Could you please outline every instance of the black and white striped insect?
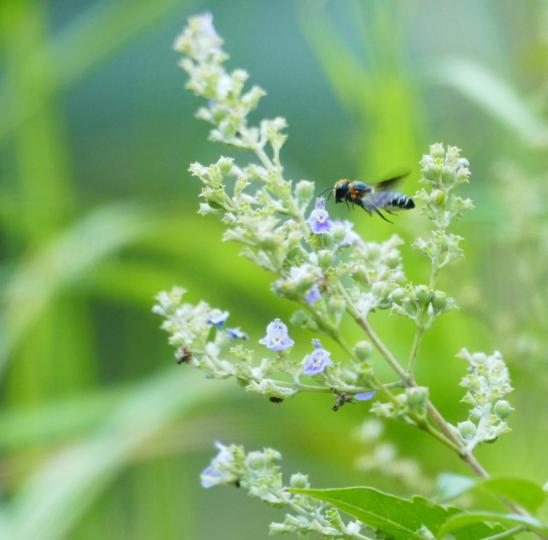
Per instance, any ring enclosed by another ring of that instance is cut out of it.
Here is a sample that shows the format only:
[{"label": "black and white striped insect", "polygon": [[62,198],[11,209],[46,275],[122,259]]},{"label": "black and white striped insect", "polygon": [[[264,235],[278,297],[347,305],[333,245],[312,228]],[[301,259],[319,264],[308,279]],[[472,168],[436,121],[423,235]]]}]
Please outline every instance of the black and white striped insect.
[{"label": "black and white striped insect", "polygon": [[330,191],[334,195],[336,203],[344,203],[361,207],[371,216],[374,212],[386,221],[390,222],[383,213],[383,211],[391,214],[398,210],[407,210],[415,208],[415,204],[412,198],[392,189],[409,173],[405,173],[385,180],[370,184],[357,180],[351,181],[347,179],[340,179],[334,185],[323,192]]}]

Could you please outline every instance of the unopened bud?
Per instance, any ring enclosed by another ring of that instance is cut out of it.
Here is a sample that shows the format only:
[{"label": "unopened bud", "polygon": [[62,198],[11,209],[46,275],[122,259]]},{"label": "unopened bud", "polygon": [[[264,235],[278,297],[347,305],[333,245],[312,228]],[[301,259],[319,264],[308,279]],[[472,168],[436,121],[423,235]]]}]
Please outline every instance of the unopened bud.
[{"label": "unopened bud", "polygon": [[511,414],[514,409],[507,400],[500,400],[495,403],[494,409],[494,413],[500,418],[504,420]]},{"label": "unopened bud", "polygon": [[438,189],[434,189],[430,195],[430,201],[434,204],[438,206],[441,206],[445,203],[446,199],[446,195],[445,191]]},{"label": "unopened bud", "polygon": [[476,426],[472,422],[467,420],[468,421],[460,422],[457,426],[460,434],[465,440],[469,440],[473,438],[476,433]]},{"label": "unopened bud", "polygon": [[363,361],[368,359],[371,355],[373,350],[372,346],[368,341],[362,340],[356,344],[354,348],[354,352],[359,359]]}]

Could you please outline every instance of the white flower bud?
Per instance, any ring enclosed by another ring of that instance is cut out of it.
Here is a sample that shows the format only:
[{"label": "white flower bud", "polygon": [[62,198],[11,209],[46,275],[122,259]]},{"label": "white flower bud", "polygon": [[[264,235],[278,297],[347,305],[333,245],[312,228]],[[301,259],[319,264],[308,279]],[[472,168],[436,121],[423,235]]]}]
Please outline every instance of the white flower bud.
[{"label": "white flower bud", "polygon": [[475,436],[477,427],[469,420],[458,423],[457,427],[460,434],[464,440],[470,440]]},{"label": "white flower bud", "polygon": [[514,409],[507,400],[500,400],[495,403],[494,412],[497,416],[503,420],[510,416],[510,415]]}]

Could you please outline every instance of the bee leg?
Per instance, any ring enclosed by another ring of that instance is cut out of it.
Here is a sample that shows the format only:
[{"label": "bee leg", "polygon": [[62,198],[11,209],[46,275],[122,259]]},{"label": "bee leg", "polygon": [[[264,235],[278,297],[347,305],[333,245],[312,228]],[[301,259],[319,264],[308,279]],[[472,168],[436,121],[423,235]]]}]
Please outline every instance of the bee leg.
[{"label": "bee leg", "polygon": [[380,211],[378,208],[375,208],[374,211],[384,220],[390,223],[392,223],[392,221],[388,220]]}]

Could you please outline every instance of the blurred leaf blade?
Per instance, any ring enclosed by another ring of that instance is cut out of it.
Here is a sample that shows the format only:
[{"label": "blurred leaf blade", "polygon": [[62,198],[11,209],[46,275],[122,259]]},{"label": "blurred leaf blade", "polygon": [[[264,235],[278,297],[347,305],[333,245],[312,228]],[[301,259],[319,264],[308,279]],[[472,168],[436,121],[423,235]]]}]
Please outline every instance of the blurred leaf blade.
[{"label": "blurred leaf blade", "polygon": [[450,58],[438,64],[432,73],[434,79],[439,83],[450,86],[475,103],[485,111],[509,127],[524,140],[534,147],[543,147],[548,145],[548,124],[526,104],[525,100],[505,81],[496,75],[484,66],[472,60],[463,58]]},{"label": "blurred leaf blade", "polygon": [[[152,2],[145,0],[124,0],[115,3],[104,0],[89,8],[53,38],[41,49],[36,51],[26,59],[25,69],[29,72],[42,73],[44,60],[55,61],[56,69],[51,73],[53,77],[53,86],[48,94],[22,108],[12,106],[17,97],[8,83],[0,84],[0,107],[8,113],[0,125],[0,146],[10,133],[17,129],[26,120],[41,109],[53,96],[65,90],[79,81],[84,75],[103,63],[121,47],[175,9],[179,9],[183,6],[179,0],[163,0]],[[184,0],[184,6],[190,5],[193,0]]]},{"label": "blurred leaf blade", "polygon": [[474,478],[458,475],[445,473],[439,476],[437,486],[438,492],[442,501],[448,501],[469,492],[476,490],[484,490],[497,496],[514,502],[532,512],[534,512],[547,501],[548,495],[541,486],[530,480],[522,478],[510,477],[493,477],[484,479]]},{"label": "blurred leaf blade", "polygon": [[520,526],[527,530],[531,530],[544,535],[548,534],[548,526],[533,517],[514,514],[507,514],[491,512],[476,512],[473,511],[456,514],[450,517],[446,521],[436,534],[436,538],[441,539],[450,534],[458,535],[463,528],[485,522],[497,523],[502,525],[514,527]]},{"label": "blurred leaf blade", "polygon": [[[181,370],[169,369],[139,385],[104,421],[100,427],[86,440],[62,451],[52,458],[33,475],[11,504],[9,516],[13,537],[19,540],[29,540],[33,539],[52,540],[63,538],[94,499],[125,465],[134,451],[144,442],[162,429],[178,415],[189,413],[198,407],[218,397],[221,385],[205,382],[200,373],[186,372],[184,378],[179,375]],[[65,511],[70,504],[71,512]]]},{"label": "blurred leaf blade", "polygon": [[4,367],[11,352],[33,322],[40,315],[57,292],[92,269],[95,264],[133,242],[151,228],[154,222],[149,214],[137,205],[125,203],[107,205],[91,212],[53,238],[27,259],[22,261],[12,273],[12,278],[5,288],[3,297],[5,322],[2,326],[2,334],[0,342],[0,370]]}]

